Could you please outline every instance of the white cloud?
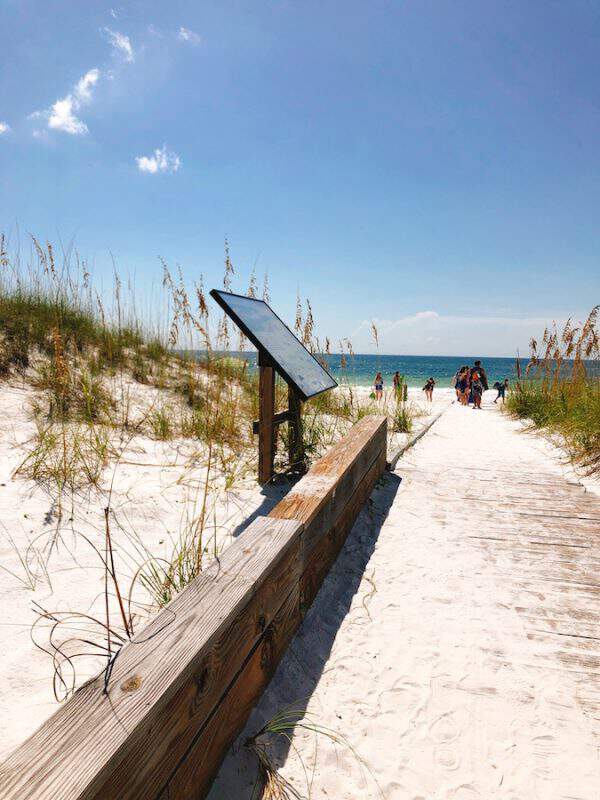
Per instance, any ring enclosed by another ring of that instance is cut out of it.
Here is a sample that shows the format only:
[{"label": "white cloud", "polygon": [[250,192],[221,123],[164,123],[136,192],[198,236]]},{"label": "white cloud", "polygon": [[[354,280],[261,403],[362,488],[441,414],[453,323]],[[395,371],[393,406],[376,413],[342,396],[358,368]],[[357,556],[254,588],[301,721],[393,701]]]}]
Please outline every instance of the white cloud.
[{"label": "white cloud", "polygon": [[112,8],[110,8],[109,11],[110,15],[115,19],[119,18],[118,17],[118,14],[116,10]]},{"label": "white cloud", "polygon": [[199,44],[202,40],[201,36],[193,31],[184,27],[180,27],[178,32],[177,37],[180,41],[188,42],[194,45]]},{"label": "white cloud", "polygon": [[2,122],[0,120],[0,135],[7,133],[10,129],[10,127],[8,123]]},{"label": "white cloud", "polygon": [[181,165],[181,160],[179,156],[172,151],[167,150],[166,144],[161,148],[155,149],[152,156],[141,156],[135,158],[138,168],[142,172],[146,172],[151,174],[164,173],[174,173],[178,171]]},{"label": "white cloud", "polygon": [[121,33],[107,27],[104,29],[108,37],[110,43],[117,52],[121,54],[125,61],[130,63],[134,61],[135,57],[134,51],[129,37]]},{"label": "white cloud", "polygon": [[100,72],[97,68],[90,70],[77,82],[74,93],[76,98],[81,104],[90,102],[92,97],[91,92],[92,89],[96,84],[100,76]]},{"label": "white cloud", "polygon": [[[374,323],[378,331],[379,351],[384,354],[417,355],[459,355],[475,357],[514,356],[519,351],[522,357],[528,355],[530,338],[535,335],[540,339],[544,329],[554,318],[560,328],[569,315],[525,317],[497,316],[469,316],[447,315],[428,310],[396,319],[375,319]],[[371,331],[371,320],[364,320],[350,337],[355,352],[372,353],[376,351]]]},{"label": "white cloud", "polygon": [[89,104],[92,99],[92,91],[100,77],[100,71],[95,68],[90,70],[79,80],[71,93],[59,99],[46,112],[35,112],[29,117],[33,118],[46,117],[49,128],[62,131],[74,135],[82,135],[88,132],[87,126],[77,115],[82,106]]},{"label": "white cloud", "polygon": [[73,96],[69,95],[61,100],[56,101],[52,107],[48,121],[48,126],[53,129],[60,130],[73,135],[81,135],[88,132],[87,125],[73,113]]},{"label": "white cloud", "polygon": [[434,311],[423,311],[417,312],[414,316],[415,320],[427,320],[438,319],[440,315]]}]

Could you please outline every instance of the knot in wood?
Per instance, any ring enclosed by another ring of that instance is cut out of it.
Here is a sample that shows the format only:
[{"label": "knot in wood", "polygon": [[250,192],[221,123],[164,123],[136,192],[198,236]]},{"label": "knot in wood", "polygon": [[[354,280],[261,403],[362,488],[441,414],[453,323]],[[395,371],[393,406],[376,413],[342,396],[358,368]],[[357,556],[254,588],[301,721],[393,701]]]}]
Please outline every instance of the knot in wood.
[{"label": "knot in wood", "polygon": [[124,692],[132,692],[138,690],[142,684],[142,677],[136,674],[128,678],[122,683],[120,688]]}]

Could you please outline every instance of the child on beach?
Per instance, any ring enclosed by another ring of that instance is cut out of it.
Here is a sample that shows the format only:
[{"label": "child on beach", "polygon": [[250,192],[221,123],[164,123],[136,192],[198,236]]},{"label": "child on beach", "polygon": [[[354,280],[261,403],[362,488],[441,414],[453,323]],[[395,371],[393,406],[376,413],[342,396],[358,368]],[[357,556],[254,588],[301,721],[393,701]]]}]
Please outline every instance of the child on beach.
[{"label": "child on beach", "polygon": [[383,380],[381,372],[378,372],[375,377],[374,386],[375,392],[375,396],[377,401],[381,400],[383,395]]},{"label": "child on beach", "polygon": [[422,390],[425,392],[426,397],[429,402],[433,402],[432,401],[433,390],[435,385],[435,380],[430,376]]},{"label": "child on beach", "polygon": [[507,390],[509,386],[509,381],[506,377],[503,382],[495,382],[493,388],[497,389],[497,396],[493,402],[496,403],[498,399],[502,398],[502,403],[505,404],[505,395]]}]

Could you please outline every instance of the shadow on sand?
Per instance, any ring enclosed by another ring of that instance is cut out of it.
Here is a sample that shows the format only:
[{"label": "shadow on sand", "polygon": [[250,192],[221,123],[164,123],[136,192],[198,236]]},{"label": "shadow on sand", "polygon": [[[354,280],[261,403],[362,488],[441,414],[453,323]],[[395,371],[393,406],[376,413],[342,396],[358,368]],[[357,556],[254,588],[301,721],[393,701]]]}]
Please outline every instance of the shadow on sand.
[{"label": "shadow on sand", "polygon": [[[392,473],[386,472],[362,510],[339,556],[322,586],[319,593],[284,656],[270,684],[251,715],[245,728],[227,755],[209,795],[209,800],[251,800],[258,773],[256,759],[244,746],[246,739],[261,729],[265,722],[287,707],[302,714],[324,671],[338,631],[346,616],[363,578],[364,573],[401,482],[401,478]],[[286,737],[278,736],[269,749],[274,765],[279,768],[285,763],[291,744]],[[343,708],[339,717],[343,720]]]},{"label": "shadow on sand", "polygon": [[270,512],[293,487],[298,482],[299,478],[289,478],[286,476],[279,476],[272,482],[262,487],[261,492],[262,498],[259,506],[247,517],[234,528],[232,535],[235,539],[258,517],[263,516],[267,516]]}]

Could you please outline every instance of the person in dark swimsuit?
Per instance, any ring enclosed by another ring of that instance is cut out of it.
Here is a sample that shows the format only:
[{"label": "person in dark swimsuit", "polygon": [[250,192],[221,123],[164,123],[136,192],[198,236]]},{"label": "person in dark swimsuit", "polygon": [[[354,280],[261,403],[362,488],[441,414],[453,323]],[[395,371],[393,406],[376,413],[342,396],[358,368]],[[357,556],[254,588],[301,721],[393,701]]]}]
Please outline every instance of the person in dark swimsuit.
[{"label": "person in dark swimsuit", "polygon": [[469,387],[469,367],[466,365],[459,370],[457,383],[456,384],[456,388],[459,400],[461,404],[466,405],[468,404]]},{"label": "person in dark swimsuit", "polygon": [[487,376],[484,369],[481,365],[481,361],[476,360],[470,371],[470,376],[471,390],[474,410],[480,410],[483,391],[488,389],[488,385]]},{"label": "person in dark swimsuit", "polygon": [[426,397],[429,402],[432,402],[432,398],[433,390],[435,385],[435,381],[431,376],[427,381],[422,390],[425,392]]},{"label": "person in dark swimsuit", "polygon": [[381,372],[378,372],[375,377],[374,386],[375,390],[376,400],[381,400],[383,395],[383,380]]}]

